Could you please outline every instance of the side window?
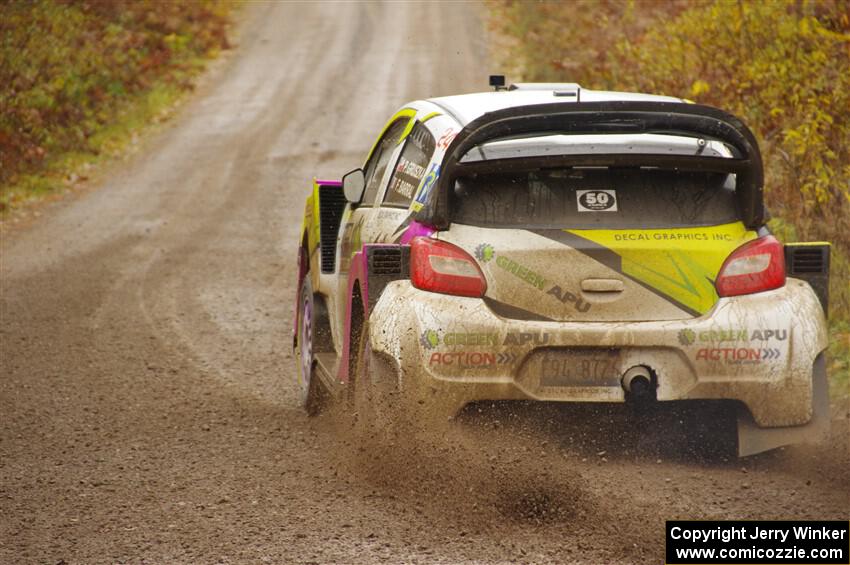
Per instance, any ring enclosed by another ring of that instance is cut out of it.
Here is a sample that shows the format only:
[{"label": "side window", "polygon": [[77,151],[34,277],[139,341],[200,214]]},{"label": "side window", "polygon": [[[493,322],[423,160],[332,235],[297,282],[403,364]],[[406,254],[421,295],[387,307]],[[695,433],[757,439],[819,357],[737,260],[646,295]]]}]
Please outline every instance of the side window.
[{"label": "side window", "polygon": [[400,156],[388,185],[384,200],[384,205],[406,207],[410,204],[415,192],[426,172],[426,168],[435,150],[435,140],[425,126],[417,123],[406,140],[406,144]]},{"label": "side window", "polygon": [[388,163],[409,120],[407,117],[398,119],[392,123],[378,143],[365,169],[366,186],[361,206],[372,206],[376,197],[380,183],[384,176]]}]

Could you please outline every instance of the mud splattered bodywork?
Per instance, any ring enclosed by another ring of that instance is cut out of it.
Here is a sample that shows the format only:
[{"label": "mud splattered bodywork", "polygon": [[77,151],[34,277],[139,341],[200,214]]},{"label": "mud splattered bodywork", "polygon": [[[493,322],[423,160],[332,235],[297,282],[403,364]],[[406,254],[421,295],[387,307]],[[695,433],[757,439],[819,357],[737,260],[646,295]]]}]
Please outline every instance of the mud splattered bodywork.
[{"label": "mud splattered bodywork", "polygon": [[[310,315],[312,349],[302,377],[303,388],[319,381],[326,391],[341,391],[359,378],[352,369],[357,359],[368,354],[370,369],[388,376],[407,396],[426,397],[451,415],[470,401],[512,399],[583,402],[670,401],[692,399],[723,399],[741,403],[741,453],[749,453],[798,439],[787,430],[820,431],[824,378],[822,356],[827,344],[822,280],[828,276],[828,244],[782,247],[764,227],[761,156],[751,132],[735,118],[723,112],[674,99],[632,94],[578,91],[574,102],[557,101],[557,92],[531,86],[511,92],[486,93],[415,102],[403,108],[388,122],[363,166],[340,182],[316,181],[305,212],[298,274],[314,297],[308,312],[299,306],[295,323]],[[783,430],[782,438],[755,439],[763,429]]]},{"label": "mud splattered bodywork", "polygon": [[[817,318],[822,315],[818,301],[805,283],[791,280],[784,288],[741,299],[721,299],[709,315],[688,320],[609,323],[535,321],[500,318],[477,299],[441,296],[418,290],[405,280],[388,285],[371,316],[386,330],[372,336],[372,349],[398,361],[406,380],[426,381],[458,407],[476,399],[523,399],[596,402],[623,402],[626,394],[621,385],[621,375],[631,366],[647,365],[657,374],[657,400],[702,399],[732,399],[744,402],[760,426],[790,426],[808,423],[812,415],[812,368],[819,353],[826,347],[827,337]],[[598,367],[596,376],[573,371],[584,353],[606,367]],[[793,308],[790,300],[800,300]],[[765,315],[753,315],[763,309]]]}]

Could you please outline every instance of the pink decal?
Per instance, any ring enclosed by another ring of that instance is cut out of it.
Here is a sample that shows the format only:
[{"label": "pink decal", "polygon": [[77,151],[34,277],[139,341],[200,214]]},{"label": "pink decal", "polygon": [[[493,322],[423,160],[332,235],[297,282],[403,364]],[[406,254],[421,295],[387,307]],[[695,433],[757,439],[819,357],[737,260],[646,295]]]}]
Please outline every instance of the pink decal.
[{"label": "pink decal", "polygon": [[351,336],[354,301],[353,303],[355,285],[359,285],[359,298],[363,309],[362,316],[364,322],[369,316],[369,297],[367,249],[377,247],[381,248],[398,247],[394,245],[368,244],[363,246],[361,250],[353,255],[351,260],[348,281],[348,302],[344,327],[344,333],[342,351],[338,373],[339,382],[345,383],[349,382],[349,364],[351,353],[351,348],[357,344],[351,344]]},{"label": "pink decal", "polygon": [[403,233],[400,239],[400,243],[404,245],[409,243],[413,238],[421,236],[427,237],[435,233],[436,229],[430,226],[413,221]]}]

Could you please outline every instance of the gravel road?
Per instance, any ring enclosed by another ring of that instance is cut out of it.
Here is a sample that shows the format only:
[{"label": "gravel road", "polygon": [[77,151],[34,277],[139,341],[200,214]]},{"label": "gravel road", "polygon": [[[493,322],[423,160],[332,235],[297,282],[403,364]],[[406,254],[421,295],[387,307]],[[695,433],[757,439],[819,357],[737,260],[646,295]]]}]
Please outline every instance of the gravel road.
[{"label": "gravel road", "polygon": [[432,434],[403,435],[368,445],[351,439],[346,424],[332,415],[309,420],[299,409],[290,347],[296,241],[305,194],[314,175],[334,179],[360,162],[383,121],[405,100],[486,88],[486,44],[479,6],[468,4],[278,3],[252,4],[244,16],[237,48],[207,79],[169,127],[149,140],[137,156],[114,167],[93,191],[46,205],[34,223],[5,232],[0,250],[0,563],[661,563],[666,518],[848,518],[850,491],[847,409],[836,406],[830,445],[791,448],[743,461],[684,454],[662,434],[622,432],[620,413],[484,407]]}]

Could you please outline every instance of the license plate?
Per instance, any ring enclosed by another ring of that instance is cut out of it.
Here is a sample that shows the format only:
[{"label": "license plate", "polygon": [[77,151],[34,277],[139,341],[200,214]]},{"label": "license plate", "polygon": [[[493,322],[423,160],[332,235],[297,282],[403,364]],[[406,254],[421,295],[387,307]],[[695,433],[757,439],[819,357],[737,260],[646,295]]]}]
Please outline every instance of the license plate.
[{"label": "license plate", "polygon": [[542,354],[540,363],[540,387],[554,387],[619,386],[621,373],[620,368],[620,351],[616,349],[594,349],[550,350]]}]

